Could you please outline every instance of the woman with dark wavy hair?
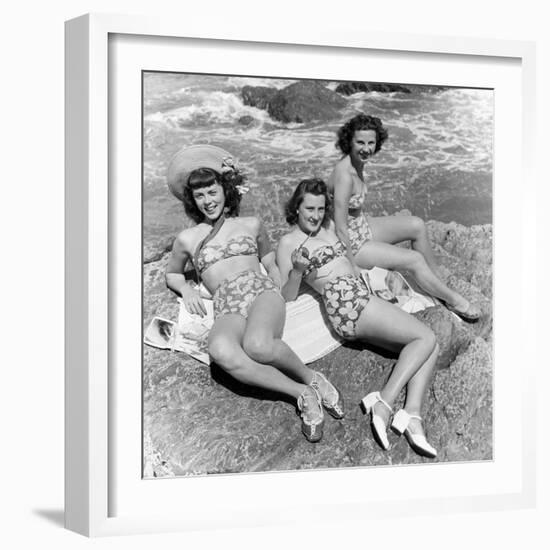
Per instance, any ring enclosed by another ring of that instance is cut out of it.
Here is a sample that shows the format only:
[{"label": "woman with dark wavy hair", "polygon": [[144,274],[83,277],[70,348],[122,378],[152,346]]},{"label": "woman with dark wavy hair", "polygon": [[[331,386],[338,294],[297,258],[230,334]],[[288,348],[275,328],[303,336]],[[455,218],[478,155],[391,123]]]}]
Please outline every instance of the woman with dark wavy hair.
[{"label": "woman with dark wavy hair", "polygon": [[[206,311],[203,301],[196,287],[188,282],[183,274],[187,262],[191,260],[204,285],[213,296],[215,322],[209,334],[208,350],[213,361],[235,378],[244,383],[283,393],[295,398],[302,418],[302,430],[308,441],[315,442],[321,440],[324,422],[323,407],[337,419],[344,416],[340,394],[322,373],[309,369],[281,339],[285,318],[285,303],[280,291],[280,274],[264,227],[257,217],[238,217],[243,178],[228,152],[212,145],[198,145],[183,149],[172,159],[168,171],[168,184],[174,195],[182,200],[187,214],[197,224],[182,231],[175,240],[166,271],[166,285],[182,297],[183,303],[191,314],[205,315]],[[266,274],[261,271],[261,264],[265,268]]]},{"label": "woman with dark wavy hair", "polygon": [[[379,118],[363,114],[358,114],[346,122],[337,132],[337,146],[343,155],[335,167],[328,181],[329,190],[334,199],[334,220],[337,235],[347,248],[349,261],[360,268],[371,268],[375,266],[389,269],[410,271],[420,286],[428,293],[442,300],[448,309],[467,320],[474,321],[481,316],[480,310],[457,292],[446,286],[437,275],[438,269],[423,220],[415,216],[393,216],[375,217],[367,216],[363,210],[367,189],[365,168],[387,139],[388,133]],[[405,249],[393,245],[407,240],[411,241],[412,249]]]},{"label": "woman with dark wavy hair", "polygon": [[[392,429],[405,435],[412,448],[423,456],[434,458],[438,452],[427,442],[420,417],[424,397],[432,376],[439,350],[434,333],[416,318],[373,294],[363,278],[357,275],[342,243],[334,232],[334,224],[327,214],[330,210],[330,201],[324,181],[317,179],[308,179],[300,182],[286,206],[286,218],[293,229],[281,238],[277,252],[277,262],[280,268],[283,285],[282,293],[287,301],[296,300],[302,280],[321,295],[326,313],[334,331],[342,338],[352,341],[366,341],[398,353],[398,359],[384,387],[370,392],[363,398],[362,403],[371,420],[373,434],[384,451],[390,447],[387,432],[390,422]],[[393,415],[393,406],[401,390],[406,387],[405,406]]]}]

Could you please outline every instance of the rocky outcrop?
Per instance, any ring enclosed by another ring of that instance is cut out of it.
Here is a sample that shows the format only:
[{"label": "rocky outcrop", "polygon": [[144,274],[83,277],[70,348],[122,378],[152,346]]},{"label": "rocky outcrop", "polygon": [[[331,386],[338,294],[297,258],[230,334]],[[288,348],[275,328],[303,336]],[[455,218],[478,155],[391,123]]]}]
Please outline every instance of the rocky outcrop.
[{"label": "rocky outcrop", "polygon": [[[441,305],[415,314],[436,332],[441,350],[433,380],[425,401],[423,416],[429,439],[439,452],[437,459],[430,461],[415,454],[403,438],[390,434],[391,450],[383,452],[373,439],[368,421],[358,405],[365,394],[383,386],[395,362],[395,356],[377,349],[354,344],[343,346],[310,366],[322,372],[337,385],[345,397],[347,415],[339,422],[326,414],[325,435],[319,444],[309,444],[300,432],[300,421],[293,402],[283,396],[240,384],[214,365],[207,367],[181,353],[144,347],[144,453],[146,478],[213,473],[248,472],[432,462],[483,460],[492,458],[492,273],[492,230],[490,226],[466,227],[429,221],[428,230],[443,276],[482,307],[484,314],[482,321],[473,324],[462,322]],[[163,275],[168,255],[162,252],[144,266],[144,325],[155,316],[177,319],[176,297],[165,288]]]},{"label": "rocky outcrop", "polygon": [[266,110],[273,119],[285,123],[304,123],[314,121],[329,121],[341,115],[341,109],[346,106],[346,101],[338,94],[325,87],[322,83],[315,81],[298,81],[280,90],[275,88],[246,86],[242,89],[241,93],[244,104]]},{"label": "rocky outcrop", "polygon": [[277,92],[277,88],[273,88],[264,86],[244,86],[241,91],[242,100],[245,105],[255,107],[260,109],[267,110],[270,102],[273,97]]},{"label": "rocky outcrop", "polygon": [[408,87],[397,84],[383,83],[359,82],[346,82],[340,84],[336,87],[335,91],[345,96],[349,96],[361,92],[374,92],[389,93],[394,92],[411,93],[411,91]]},{"label": "rocky outcrop", "polygon": [[315,121],[327,121],[335,119],[341,115],[341,109],[346,106],[346,101],[339,95],[315,81],[300,81],[290,85],[276,93],[269,102],[268,111],[271,117],[282,122],[288,123],[292,122],[301,123]]}]

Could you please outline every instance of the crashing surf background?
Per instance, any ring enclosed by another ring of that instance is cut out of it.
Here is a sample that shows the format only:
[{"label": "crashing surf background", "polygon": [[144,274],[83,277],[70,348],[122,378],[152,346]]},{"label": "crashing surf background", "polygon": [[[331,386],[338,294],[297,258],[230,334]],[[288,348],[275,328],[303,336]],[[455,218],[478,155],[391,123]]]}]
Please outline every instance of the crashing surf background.
[{"label": "crashing surf background", "polygon": [[[166,73],[143,73],[143,236],[145,249],[151,250],[189,225],[180,202],[170,194],[165,180],[166,169],[171,158],[181,147],[199,143],[215,144],[229,151],[247,176],[250,190],[243,198],[240,214],[260,216],[275,241],[288,229],[282,215],[283,205],[300,179],[315,176],[326,180],[341,154],[335,147],[336,131],[343,122],[360,111],[380,117],[388,130],[389,137],[382,149],[367,166],[366,179],[368,185],[367,210],[372,216],[390,214],[404,208],[427,220],[454,221],[467,226],[492,222],[493,91],[483,89],[453,88],[436,91],[431,87],[414,86],[412,93],[359,93],[348,97],[341,119],[328,123],[285,124],[270,118],[267,111],[244,105],[240,92],[244,85],[283,88],[295,81],[267,78]],[[338,83],[328,83],[326,87],[334,89]]]}]

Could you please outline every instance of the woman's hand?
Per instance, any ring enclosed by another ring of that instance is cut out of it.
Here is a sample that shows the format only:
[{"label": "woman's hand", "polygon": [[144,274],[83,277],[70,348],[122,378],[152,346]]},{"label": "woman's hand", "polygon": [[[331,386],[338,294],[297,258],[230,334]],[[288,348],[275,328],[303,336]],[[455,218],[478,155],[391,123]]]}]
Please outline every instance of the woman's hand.
[{"label": "woman's hand", "polygon": [[181,290],[181,296],[184,304],[186,308],[189,313],[198,315],[203,318],[207,313],[204,303],[197,288],[187,283]]},{"label": "woman's hand", "polygon": [[294,250],[291,255],[291,259],[293,270],[299,273],[303,276],[304,272],[306,271],[310,264],[309,253],[308,248],[300,247]]}]

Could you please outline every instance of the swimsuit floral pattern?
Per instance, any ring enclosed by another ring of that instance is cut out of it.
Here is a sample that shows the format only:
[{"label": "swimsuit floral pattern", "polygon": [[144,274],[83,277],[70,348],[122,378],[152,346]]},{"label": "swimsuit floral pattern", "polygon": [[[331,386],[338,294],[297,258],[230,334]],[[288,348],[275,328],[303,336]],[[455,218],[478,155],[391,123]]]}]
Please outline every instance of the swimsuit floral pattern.
[{"label": "swimsuit floral pattern", "polygon": [[372,232],[364,213],[361,213],[357,216],[348,216],[348,233],[352,252],[355,255],[364,243],[372,239]]},{"label": "swimsuit floral pattern", "polygon": [[224,280],[218,287],[214,293],[213,297],[214,315],[216,319],[222,315],[231,314],[239,314],[246,319],[248,316],[248,310],[256,298],[261,294],[268,291],[276,292],[281,297],[280,290],[270,277],[250,269],[236,274]]},{"label": "swimsuit floral pattern", "polygon": [[325,285],[323,292],[323,299],[326,311],[333,328],[337,334],[346,339],[352,339],[356,337],[356,328],[360,315],[370,299],[371,292],[362,279],[352,275],[345,275],[336,278]]}]

